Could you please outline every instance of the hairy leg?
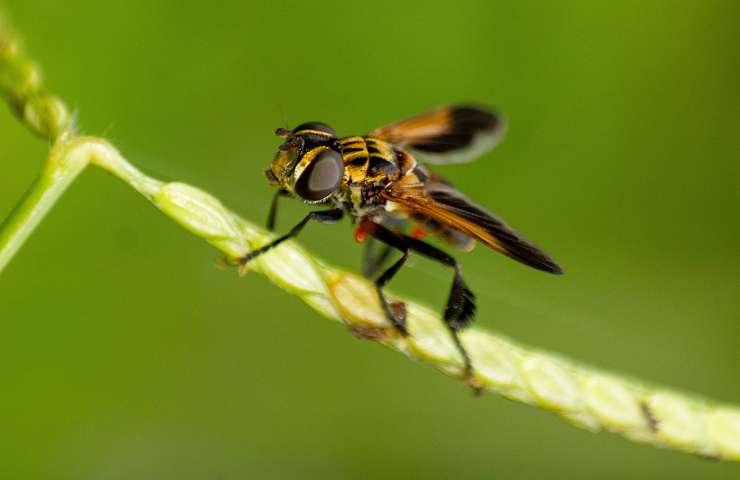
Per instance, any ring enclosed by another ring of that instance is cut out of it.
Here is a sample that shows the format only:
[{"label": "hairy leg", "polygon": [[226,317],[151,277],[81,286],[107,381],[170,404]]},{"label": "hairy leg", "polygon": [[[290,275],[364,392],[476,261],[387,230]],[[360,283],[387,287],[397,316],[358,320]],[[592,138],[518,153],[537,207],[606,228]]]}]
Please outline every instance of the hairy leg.
[{"label": "hairy leg", "polygon": [[285,190],[281,189],[276,191],[271,201],[270,208],[266,225],[270,231],[274,231],[276,221],[277,209],[278,201],[280,197],[289,196],[289,193]]}]

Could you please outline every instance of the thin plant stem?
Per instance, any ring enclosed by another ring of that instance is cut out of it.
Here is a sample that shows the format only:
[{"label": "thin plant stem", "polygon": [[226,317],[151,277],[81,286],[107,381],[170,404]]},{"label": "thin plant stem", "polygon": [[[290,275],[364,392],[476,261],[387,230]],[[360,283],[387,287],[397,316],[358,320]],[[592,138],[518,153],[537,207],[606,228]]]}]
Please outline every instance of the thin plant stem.
[{"label": "thin plant stem", "polygon": [[0,226],[0,274],[7,265],[59,198],[85,168],[87,162],[63,156],[56,158],[52,155],[42,173],[34,182],[17,205],[6,219]]}]

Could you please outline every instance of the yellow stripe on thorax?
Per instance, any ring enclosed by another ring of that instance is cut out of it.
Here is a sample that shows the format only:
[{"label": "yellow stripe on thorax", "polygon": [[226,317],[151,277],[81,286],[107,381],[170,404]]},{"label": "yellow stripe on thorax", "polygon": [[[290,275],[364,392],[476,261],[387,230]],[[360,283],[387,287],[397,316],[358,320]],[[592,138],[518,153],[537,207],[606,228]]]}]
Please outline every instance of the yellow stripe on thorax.
[{"label": "yellow stripe on thorax", "polygon": [[308,129],[304,129],[293,133],[294,136],[305,134],[310,134],[324,136],[328,137],[332,137],[333,135],[327,132],[326,132],[319,130]]}]

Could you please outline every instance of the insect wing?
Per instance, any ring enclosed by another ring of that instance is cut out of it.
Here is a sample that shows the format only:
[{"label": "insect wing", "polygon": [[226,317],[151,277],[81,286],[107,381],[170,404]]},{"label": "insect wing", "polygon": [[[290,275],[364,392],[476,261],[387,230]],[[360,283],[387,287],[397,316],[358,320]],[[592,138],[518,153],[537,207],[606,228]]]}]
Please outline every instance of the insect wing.
[{"label": "insect wing", "polygon": [[543,251],[495,216],[473,202],[449,184],[435,181],[422,183],[408,184],[401,181],[380,193],[385,199],[413,212],[418,212],[455,229],[524,264],[539,270],[556,274],[564,273],[562,268],[549,256]]},{"label": "insect wing", "polygon": [[424,162],[437,164],[469,162],[489,151],[499,142],[505,131],[505,124],[502,118],[496,113],[481,107],[469,105],[456,105],[445,107],[380,128],[370,133],[370,136],[391,142],[412,151],[415,157]]}]

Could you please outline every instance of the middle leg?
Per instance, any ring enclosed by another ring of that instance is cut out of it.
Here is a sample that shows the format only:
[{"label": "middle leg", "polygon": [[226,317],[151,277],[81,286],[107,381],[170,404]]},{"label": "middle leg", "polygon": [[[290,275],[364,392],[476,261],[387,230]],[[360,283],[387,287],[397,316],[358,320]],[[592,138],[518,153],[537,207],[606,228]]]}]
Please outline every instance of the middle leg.
[{"label": "middle leg", "polygon": [[396,302],[389,302],[385,296],[383,290],[384,286],[390,281],[405,263],[409,254],[409,249],[407,243],[402,236],[384,227],[369,221],[365,221],[365,225],[368,232],[371,236],[383,243],[388,247],[401,251],[402,256],[380,275],[375,281],[376,290],[382,307],[387,318],[403,337],[408,335],[408,331],[405,324],[405,307],[402,303]]},{"label": "middle leg", "polygon": [[375,248],[376,243],[371,237],[365,244],[362,266],[363,275],[367,278],[372,278],[386,262],[392,250],[392,247],[384,244],[381,251],[376,253]]}]

